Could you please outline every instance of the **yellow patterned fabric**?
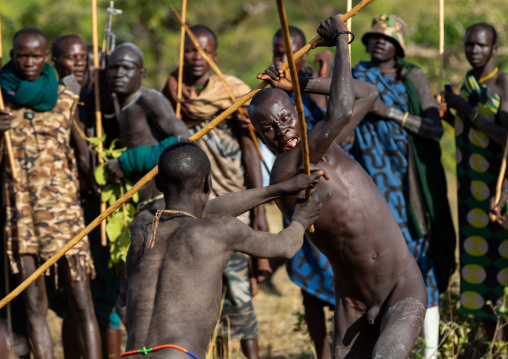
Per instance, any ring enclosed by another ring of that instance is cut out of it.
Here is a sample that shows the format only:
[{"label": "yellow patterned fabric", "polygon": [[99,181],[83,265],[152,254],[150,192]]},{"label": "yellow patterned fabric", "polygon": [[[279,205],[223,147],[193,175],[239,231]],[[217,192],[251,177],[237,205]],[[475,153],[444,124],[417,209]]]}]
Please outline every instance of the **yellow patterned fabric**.
[{"label": "yellow patterned fabric", "polygon": [[[74,100],[74,94],[60,85],[57,105],[49,112],[36,112],[27,108],[13,108],[14,119],[12,123],[11,137],[18,180],[13,180],[10,168],[6,168],[6,229],[8,245],[7,251],[12,271],[17,274],[20,270],[20,254],[31,254],[44,261],[53,256],[84,228],[83,212],[79,200],[79,186],[74,152],[70,145],[70,137],[72,122],[70,118],[70,109]],[[94,266],[90,255],[88,239],[86,237],[66,254],[73,280],[83,280],[86,274],[94,274]]]},{"label": "yellow patterned fabric", "polygon": [[[495,319],[490,308],[486,303],[490,299],[494,305],[503,295],[503,288],[508,285],[508,223],[506,222],[501,226],[490,221],[488,216],[490,200],[495,194],[495,189],[503,152],[503,148],[489,139],[477,126],[462,115],[457,115],[455,121],[457,156],[458,202],[459,212],[460,259],[461,281],[461,311],[468,314],[472,314],[482,317],[491,317]],[[472,106],[477,107],[480,113],[498,122],[497,115],[500,103],[500,97],[489,88],[483,85],[469,72],[461,89],[461,96],[467,100]]]}]

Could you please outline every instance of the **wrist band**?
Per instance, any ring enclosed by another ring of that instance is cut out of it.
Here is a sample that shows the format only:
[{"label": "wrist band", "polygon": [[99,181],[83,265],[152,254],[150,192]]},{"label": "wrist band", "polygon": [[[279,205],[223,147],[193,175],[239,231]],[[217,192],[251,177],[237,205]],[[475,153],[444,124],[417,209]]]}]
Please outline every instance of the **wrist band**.
[{"label": "wrist band", "polygon": [[350,45],[353,41],[354,41],[355,37],[353,33],[350,31],[340,31],[332,36],[332,41],[335,42],[337,37],[340,35],[345,34],[349,34],[353,37],[352,38],[349,42]]},{"label": "wrist band", "polygon": [[479,112],[477,108],[475,108],[474,111],[473,115],[472,115],[469,119],[471,123],[475,121],[477,118],[479,114]]},{"label": "wrist band", "polygon": [[400,127],[403,128],[406,122],[409,115],[409,112],[406,112],[404,115],[404,116],[401,122]]}]

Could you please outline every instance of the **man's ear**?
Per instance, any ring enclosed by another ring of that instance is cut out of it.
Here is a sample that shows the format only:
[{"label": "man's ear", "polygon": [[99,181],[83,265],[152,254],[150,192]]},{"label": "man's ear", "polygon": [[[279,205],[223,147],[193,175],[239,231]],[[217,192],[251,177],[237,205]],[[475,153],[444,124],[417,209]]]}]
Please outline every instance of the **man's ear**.
[{"label": "man's ear", "polygon": [[145,69],[144,67],[140,69],[140,73],[143,79],[144,78],[146,77],[146,67]]},{"label": "man's ear", "polygon": [[210,56],[214,61],[215,63],[218,56],[218,53],[216,49],[214,52],[210,54]]},{"label": "man's ear", "polygon": [[12,61],[14,58],[14,52],[12,48],[9,53],[9,55]]},{"label": "man's ear", "polygon": [[45,52],[45,62],[49,62],[48,61],[50,57],[50,51],[47,49]]},{"label": "man's ear", "polygon": [[212,186],[212,177],[210,172],[205,178],[204,181],[204,192],[205,194],[209,194],[211,192]]},{"label": "man's ear", "polygon": [[498,51],[498,45],[496,44],[497,45],[493,45],[492,50],[492,57],[496,56]]},{"label": "man's ear", "polygon": [[261,136],[259,132],[255,129],[254,132],[257,138],[259,138],[262,142],[262,143],[266,145],[266,144],[263,137]]},{"label": "man's ear", "polygon": [[156,187],[160,192],[163,192],[161,187],[159,181],[160,178],[158,174],[156,176],[155,174],[154,180]]},{"label": "man's ear", "polygon": [[51,57],[51,65],[54,67],[56,67],[56,57]]}]

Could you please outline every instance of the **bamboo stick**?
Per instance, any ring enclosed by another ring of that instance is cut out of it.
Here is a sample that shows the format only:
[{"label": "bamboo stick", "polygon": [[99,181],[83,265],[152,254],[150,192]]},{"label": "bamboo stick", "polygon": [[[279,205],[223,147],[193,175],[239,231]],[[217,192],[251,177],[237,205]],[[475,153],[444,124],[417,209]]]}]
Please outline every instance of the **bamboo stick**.
[{"label": "bamboo stick", "polygon": [[[183,70],[184,58],[184,54],[185,32],[186,30],[184,26],[186,19],[186,14],[187,0],[182,0],[182,10],[181,25],[180,48],[179,59],[178,82],[177,93],[176,112],[176,116],[180,118],[182,94]],[[173,10],[175,13],[176,15],[176,10]]]},{"label": "bamboo stick", "polygon": [[[233,93],[230,87],[226,81],[224,75],[215,62],[207,53],[202,47],[196,37],[184,21],[183,17],[181,18],[175,8],[170,4],[171,9],[180,23],[182,27],[189,37],[189,38],[193,43],[205,60],[220,79],[221,83],[231,99],[233,103],[237,101],[236,97]],[[255,134],[254,129],[251,124],[249,127],[249,133],[254,143],[256,150],[261,161],[264,165],[270,175],[270,170],[265,162],[263,157]],[[244,118],[248,118],[248,116],[245,112],[243,108],[240,108],[239,111]],[[179,71],[184,67],[181,63]],[[179,100],[176,105],[180,104]]]},{"label": "bamboo stick", "polygon": [[[44,263],[31,275],[10,293],[0,301],[0,309],[17,296],[75,245],[101,223],[105,219],[128,200],[158,173],[158,166],[156,166],[131,188],[125,195],[120,198],[110,207],[103,212],[82,231],[52,257]],[[233,113],[246,102],[252,98],[255,94],[268,85],[268,81],[262,81],[257,87],[237,100],[233,105],[213,120],[201,130],[190,137],[189,140],[194,141],[198,140],[209,132],[222,121]],[[375,0],[364,0],[340,18],[344,21],[355,15],[364,7]],[[308,52],[313,44],[322,39],[318,34],[306,45],[294,54],[294,60],[298,59]],[[283,70],[288,69],[288,63],[282,65]]]},{"label": "bamboo stick", "polygon": [[[352,31],[352,18],[349,18],[346,22],[346,24],[348,31]],[[352,6],[352,0],[347,0],[347,12],[349,12],[351,10]],[[349,44],[349,48],[350,64],[351,62],[351,44]],[[349,39],[349,34],[348,37]]]},{"label": "bamboo stick", "polygon": [[[99,71],[99,60],[97,18],[97,0],[92,0],[92,21],[94,65],[94,85],[95,105],[96,127],[96,135],[98,138],[102,137],[102,115],[100,105],[100,94]],[[101,242],[102,246],[107,246],[106,223],[105,221],[101,223]],[[97,152],[99,165],[104,162],[102,155],[103,149],[103,145],[100,141],[97,146]],[[102,213],[106,210],[106,203],[101,202],[100,209]]]},{"label": "bamboo stick", "polygon": [[[4,133],[4,138],[7,150],[10,165],[11,169],[12,177],[14,180],[18,180],[17,172],[15,164],[11,138],[10,137],[10,130],[5,130]],[[2,54],[3,49],[2,45],[1,24],[1,14],[0,17],[0,67],[1,69],[3,57]],[[0,109],[3,110],[5,109],[2,93],[0,87]]]},{"label": "bamboo stick", "polygon": [[[11,168],[12,178],[17,181],[18,179],[17,173],[14,156],[12,144],[10,136],[10,130],[6,130],[5,132],[4,130],[4,138],[7,150],[9,161],[10,166]],[[3,100],[3,96],[1,92],[1,87],[0,89],[0,109],[4,111],[5,108]]]},{"label": "bamboo stick", "polygon": [[494,205],[497,206],[499,201],[500,201],[503,183],[506,171],[507,164],[508,150],[508,136],[505,144],[503,157],[499,174],[496,186],[496,191],[495,196]]},{"label": "bamboo stick", "polygon": [[439,57],[440,61],[439,70],[438,80],[437,97],[438,103],[442,102],[441,94],[442,90],[443,69],[444,61],[444,0],[439,0]]},{"label": "bamboo stick", "polygon": [[[310,175],[310,171],[309,152],[307,134],[307,127],[305,119],[304,109],[301,94],[298,78],[298,75],[292,50],[292,46],[286,14],[284,6],[283,0],[276,0],[278,10],[282,33],[285,45],[287,59],[291,75],[294,99],[298,117],[298,121],[301,138],[303,165],[304,172],[308,175]],[[305,192],[306,201],[311,199],[311,192],[309,188]],[[313,224],[309,229],[310,234],[314,232]]]}]

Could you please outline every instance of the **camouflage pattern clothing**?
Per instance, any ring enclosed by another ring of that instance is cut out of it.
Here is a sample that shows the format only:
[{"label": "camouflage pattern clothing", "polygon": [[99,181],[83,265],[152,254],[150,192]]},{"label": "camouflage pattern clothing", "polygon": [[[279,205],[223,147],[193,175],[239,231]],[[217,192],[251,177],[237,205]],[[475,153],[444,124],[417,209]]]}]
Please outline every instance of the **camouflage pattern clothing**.
[{"label": "camouflage pattern clothing", "polygon": [[[20,259],[20,255],[33,254],[40,261],[45,261],[54,255],[84,228],[83,212],[80,205],[76,161],[73,150],[70,146],[70,140],[72,121],[70,117],[70,111],[75,95],[63,86],[58,86],[58,104],[49,112],[36,112],[27,108],[12,108],[14,116],[10,131],[18,179],[14,181],[10,167],[6,165],[6,218],[7,252],[13,273],[18,273],[23,270]],[[94,275],[94,266],[90,255],[88,239],[85,237],[65,255],[70,267],[73,280],[82,280],[88,275]]]}]

